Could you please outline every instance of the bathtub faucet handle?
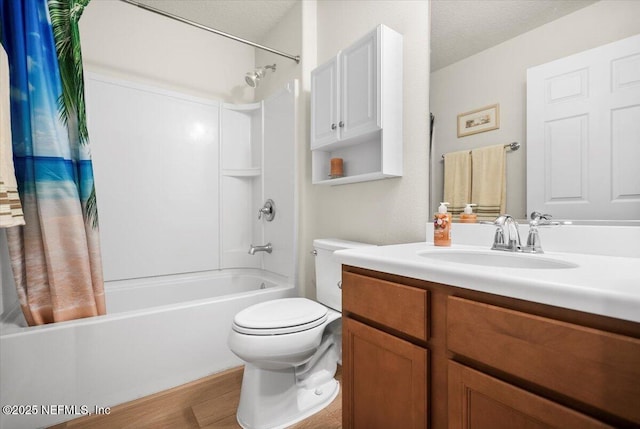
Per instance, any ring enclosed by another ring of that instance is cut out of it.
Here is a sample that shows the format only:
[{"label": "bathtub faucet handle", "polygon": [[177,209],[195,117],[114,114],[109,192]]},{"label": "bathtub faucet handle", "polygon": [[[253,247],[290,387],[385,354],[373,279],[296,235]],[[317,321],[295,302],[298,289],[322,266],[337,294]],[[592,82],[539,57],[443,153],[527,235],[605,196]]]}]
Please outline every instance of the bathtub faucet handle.
[{"label": "bathtub faucet handle", "polygon": [[271,221],[274,219],[276,210],[274,201],[272,199],[268,199],[264,204],[264,206],[258,210],[258,219],[261,219],[264,214],[264,216],[266,221]]}]

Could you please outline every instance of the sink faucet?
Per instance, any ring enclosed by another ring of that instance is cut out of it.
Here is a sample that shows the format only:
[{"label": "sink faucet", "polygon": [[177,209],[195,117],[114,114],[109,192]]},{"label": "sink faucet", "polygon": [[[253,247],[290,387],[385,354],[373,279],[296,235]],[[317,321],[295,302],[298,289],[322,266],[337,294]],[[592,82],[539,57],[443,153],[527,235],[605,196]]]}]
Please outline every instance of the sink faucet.
[{"label": "sink faucet", "polygon": [[253,255],[257,252],[263,252],[272,253],[272,245],[270,242],[265,245],[260,246],[262,245],[255,246],[252,244],[250,245],[249,254]]},{"label": "sink faucet", "polygon": [[494,237],[494,241],[491,250],[497,250],[510,251],[514,252],[522,250],[520,239],[518,224],[514,218],[507,214],[498,216],[493,222],[484,222],[482,223],[492,224],[497,226]]}]

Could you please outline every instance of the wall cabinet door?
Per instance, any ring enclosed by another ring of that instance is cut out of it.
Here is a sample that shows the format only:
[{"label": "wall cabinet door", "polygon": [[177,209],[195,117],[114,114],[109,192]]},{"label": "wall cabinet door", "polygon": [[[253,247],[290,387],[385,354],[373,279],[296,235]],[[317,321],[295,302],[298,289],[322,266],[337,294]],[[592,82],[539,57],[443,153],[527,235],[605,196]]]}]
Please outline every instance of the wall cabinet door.
[{"label": "wall cabinet door", "polygon": [[349,139],[375,131],[380,128],[379,113],[379,52],[378,45],[379,31],[374,31],[339,53],[336,57],[312,71],[311,123],[311,148],[315,149],[338,141]]},{"label": "wall cabinet door", "polygon": [[333,143],[338,140],[338,57],[334,58],[311,72],[311,147],[312,149]]},{"label": "wall cabinet door", "polygon": [[343,422],[344,428],[361,429],[387,429],[392,428],[415,429],[425,429],[427,425],[427,382],[428,350],[361,323],[345,316],[343,323]]},{"label": "wall cabinet door", "polygon": [[449,429],[511,429],[515,428],[526,429],[600,429],[612,427],[575,411],[455,362],[449,360],[448,373],[448,385]]},{"label": "wall cabinet door", "polygon": [[378,42],[379,32],[376,31],[342,51],[339,58],[340,72],[340,120],[338,124],[340,131],[340,139],[346,139],[371,132],[380,128],[379,119],[379,81],[380,77],[378,71],[379,58]]}]

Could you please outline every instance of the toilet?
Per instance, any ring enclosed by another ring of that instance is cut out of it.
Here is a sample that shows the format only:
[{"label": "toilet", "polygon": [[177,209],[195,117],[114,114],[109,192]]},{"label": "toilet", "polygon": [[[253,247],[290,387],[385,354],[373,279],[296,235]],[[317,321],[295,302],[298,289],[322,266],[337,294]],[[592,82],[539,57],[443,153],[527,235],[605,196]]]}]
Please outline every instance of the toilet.
[{"label": "toilet", "polygon": [[314,247],[316,274],[317,302],[306,298],[292,298],[278,299],[257,304],[240,311],[234,318],[228,341],[231,351],[245,362],[241,393],[237,414],[237,421],[244,429],[272,429],[288,427],[314,414],[330,404],[339,392],[339,383],[334,378],[337,366],[341,361],[342,346],[341,341],[341,265],[333,260],[333,251],[372,245],[335,239],[316,239],[313,243]]}]

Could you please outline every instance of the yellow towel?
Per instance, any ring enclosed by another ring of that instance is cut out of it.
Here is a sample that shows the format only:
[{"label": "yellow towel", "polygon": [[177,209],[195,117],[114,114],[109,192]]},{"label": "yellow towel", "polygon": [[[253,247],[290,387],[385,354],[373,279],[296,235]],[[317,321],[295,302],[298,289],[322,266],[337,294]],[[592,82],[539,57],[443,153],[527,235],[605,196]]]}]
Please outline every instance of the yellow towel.
[{"label": "yellow towel", "polygon": [[7,55],[3,47],[0,44],[0,227],[10,227],[25,224],[21,205],[18,193],[13,162],[10,115],[10,101],[9,68]]},{"label": "yellow towel", "polygon": [[472,166],[472,190],[471,199],[473,203],[477,204],[477,210],[478,218],[492,220],[505,212],[506,202],[506,161],[504,145],[495,145],[471,150]]},{"label": "yellow towel", "polygon": [[461,151],[444,154],[444,200],[450,203],[448,210],[452,215],[459,215],[463,210],[466,204],[471,202],[471,157],[469,151]]}]

